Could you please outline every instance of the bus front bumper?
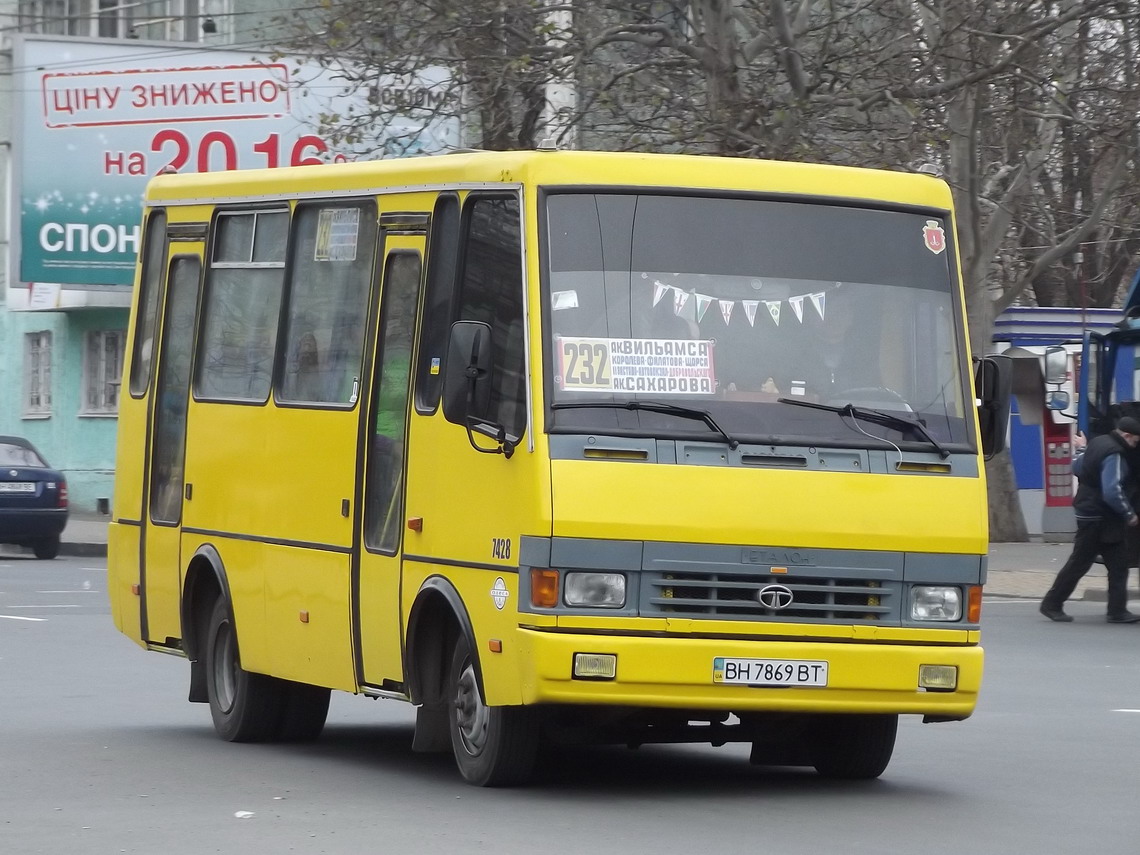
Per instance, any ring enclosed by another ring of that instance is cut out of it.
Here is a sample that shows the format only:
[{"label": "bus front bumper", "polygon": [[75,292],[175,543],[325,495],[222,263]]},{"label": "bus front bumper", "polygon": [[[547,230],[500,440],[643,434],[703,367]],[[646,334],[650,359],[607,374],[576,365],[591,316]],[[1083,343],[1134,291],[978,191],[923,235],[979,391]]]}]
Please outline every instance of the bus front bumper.
[{"label": "bus front bumper", "polygon": [[[974,711],[981,681],[984,653],[978,645],[944,646],[897,643],[837,643],[807,641],[640,637],[552,632],[520,628],[520,640],[527,651],[523,654],[523,702],[720,710],[739,712],[887,713],[927,715],[945,719],[965,718]],[[826,663],[825,686],[736,684],[723,682],[726,662],[767,661],[778,675],[799,671],[819,680],[822,676],[818,663]],[[612,679],[578,678],[573,673],[576,654],[604,654],[616,658],[616,673]],[[935,665],[956,668],[956,686],[951,690],[930,690],[919,687],[920,667]],[[800,663],[812,663],[809,669],[798,668]]]}]

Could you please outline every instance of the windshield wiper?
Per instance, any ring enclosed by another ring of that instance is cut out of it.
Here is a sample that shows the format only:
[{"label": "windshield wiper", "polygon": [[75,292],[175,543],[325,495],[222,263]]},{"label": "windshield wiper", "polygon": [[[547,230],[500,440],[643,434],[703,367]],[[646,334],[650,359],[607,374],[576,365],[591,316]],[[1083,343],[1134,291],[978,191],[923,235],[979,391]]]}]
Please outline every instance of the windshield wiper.
[{"label": "windshield wiper", "polygon": [[860,419],[884,426],[899,429],[909,429],[923,438],[937,450],[941,459],[948,457],[950,453],[926,428],[921,422],[878,410],[857,407],[850,403],[842,406],[815,403],[798,399],[781,397],[777,399],[779,402],[821,410]]},{"label": "windshield wiper", "polygon": [[728,435],[719,425],[708,411],[674,404],[647,401],[607,402],[602,400],[592,402],[563,402],[550,404],[552,409],[576,409],[583,408],[616,409],[653,412],[704,422],[710,429],[722,437],[732,451],[740,445],[739,441]]}]

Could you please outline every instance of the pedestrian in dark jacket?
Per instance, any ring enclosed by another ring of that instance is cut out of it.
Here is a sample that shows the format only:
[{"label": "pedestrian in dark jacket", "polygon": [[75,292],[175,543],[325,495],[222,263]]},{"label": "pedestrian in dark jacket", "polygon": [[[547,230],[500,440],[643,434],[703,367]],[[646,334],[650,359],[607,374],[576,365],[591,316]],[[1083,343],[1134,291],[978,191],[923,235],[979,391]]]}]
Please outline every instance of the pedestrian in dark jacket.
[{"label": "pedestrian in dark jacket", "polygon": [[1095,438],[1089,443],[1077,469],[1078,489],[1073,505],[1078,525],[1072,552],[1040,604],[1040,612],[1053,621],[1064,622],[1072,621],[1072,617],[1064,612],[1063,605],[1100,554],[1106,566],[1109,586],[1107,620],[1112,623],[1132,623],[1140,621],[1140,616],[1127,610],[1127,583],[1129,560],[1126,532],[1140,523],[1129,496],[1134,485],[1125,454],[1140,445],[1140,420],[1130,417],[1122,417],[1112,432]]}]

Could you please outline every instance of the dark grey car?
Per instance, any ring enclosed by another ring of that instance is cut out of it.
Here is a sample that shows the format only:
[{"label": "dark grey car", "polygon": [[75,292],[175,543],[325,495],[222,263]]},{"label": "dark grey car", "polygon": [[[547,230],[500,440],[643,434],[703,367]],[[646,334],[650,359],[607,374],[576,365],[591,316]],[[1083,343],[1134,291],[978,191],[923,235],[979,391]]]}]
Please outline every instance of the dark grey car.
[{"label": "dark grey car", "polygon": [[0,543],[8,543],[32,548],[37,558],[48,560],[57,556],[60,546],[60,536],[68,519],[68,495],[66,481],[62,473],[50,467],[33,445],[24,438],[12,436],[0,436]]}]

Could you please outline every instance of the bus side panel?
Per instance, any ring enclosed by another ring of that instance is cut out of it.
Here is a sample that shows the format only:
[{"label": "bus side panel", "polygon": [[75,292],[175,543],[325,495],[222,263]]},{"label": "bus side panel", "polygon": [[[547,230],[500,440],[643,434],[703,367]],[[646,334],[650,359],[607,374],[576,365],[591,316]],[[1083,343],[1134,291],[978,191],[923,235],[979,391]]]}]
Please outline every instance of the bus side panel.
[{"label": "bus side panel", "polygon": [[[534,453],[526,451],[526,437],[510,460],[499,454],[480,454],[470,446],[464,427],[445,421],[441,412],[427,418],[413,413],[410,430],[406,516],[423,518],[422,530],[405,532],[404,547],[405,554],[444,558],[464,563],[499,564],[508,569],[518,568],[519,535],[550,536],[549,466],[542,447]],[[494,446],[494,440],[475,434],[475,442],[486,448]]]},{"label": "bus side panel", "polygon": [[[422,531],[404,531],[405,562],[403,572],[403,623],[406,628],[408,613],[424,580],[430,575],[446,576],[459,591],[474,629],[489,704],[518,704],[520,700],[518,652],[514,645],[518,621],[518,572],[521,535],[549,537],[551,531],[549,469],[544,435],[537,436],[536,452],[528,452],[525,439],[509,460],[498,454],[480,454],[471,447],[463,427],[447,422],[440,411],[430,417],[413,413],[410,428],[409,482],[406,511],[408,518],[422,517]],[[490,653],[487,642],[492,638],[503,641],[503,653]],[[493,591],[499,578],[508,591],[505,599]],[[477,435],[475,441],[488,448],[493,441]],[[433,570],[429,565],[434,558],[446,561]]]},{"label": "bus side panel", "polygon": [[[141,643],[141,600],[130,587],[142,582],[139,564],[141,528],[145,515],[143,506],[145,444],[149,397],[135,398],[129,392],[134,339],[138,322],[139,307],[136,299],[131,311],[117,421],[116,456],[112,517],[108,532],[108,592],[116,625],[124,634]],[[137,299],[139,287],[136,276],[135,295]],[[130,521],[126,525],[119,520]]]},{"label": "bus side panel", "polygon": [[132,586],[140,582],[139,554],[141,527],[137,525],[127,525],[112,519],[108,529],[108,593],[114,622],[119,631],[142,645],[140,598],[133,592]]},{"label": "bus side panel", "polygon": [[[218,545],[230,582],[243,666],[252,671],[331,687],[355,689],[350,624],[350,558],[358,412],[343,411],[195,402],[187,453],[187,481],[193,485],[192,498],[183,505],[185,526],[200,531],[217,532]],[[223,437],[247,437],[244,441],[218,441]]]},{"label": "bus side panel", "polygon": [[193,406],[193,428],[187,442],[187,481],[193,485],[192,499],[184,504],[184,526],[262,537],[347,548],[352,538],[351,514],[344,516],[342,503],[354,495],[357,413],[278,408],[270,404],[254,406],[197,401]]},{"label": "bus side panel", "polygon": [[265,623],[267,634],[268,673],[286,679],[353,692],[357,689],[351,646],[350,577],[350,557],[344,554],[265,544],[260,554],[264,565],[265,603]]}]

